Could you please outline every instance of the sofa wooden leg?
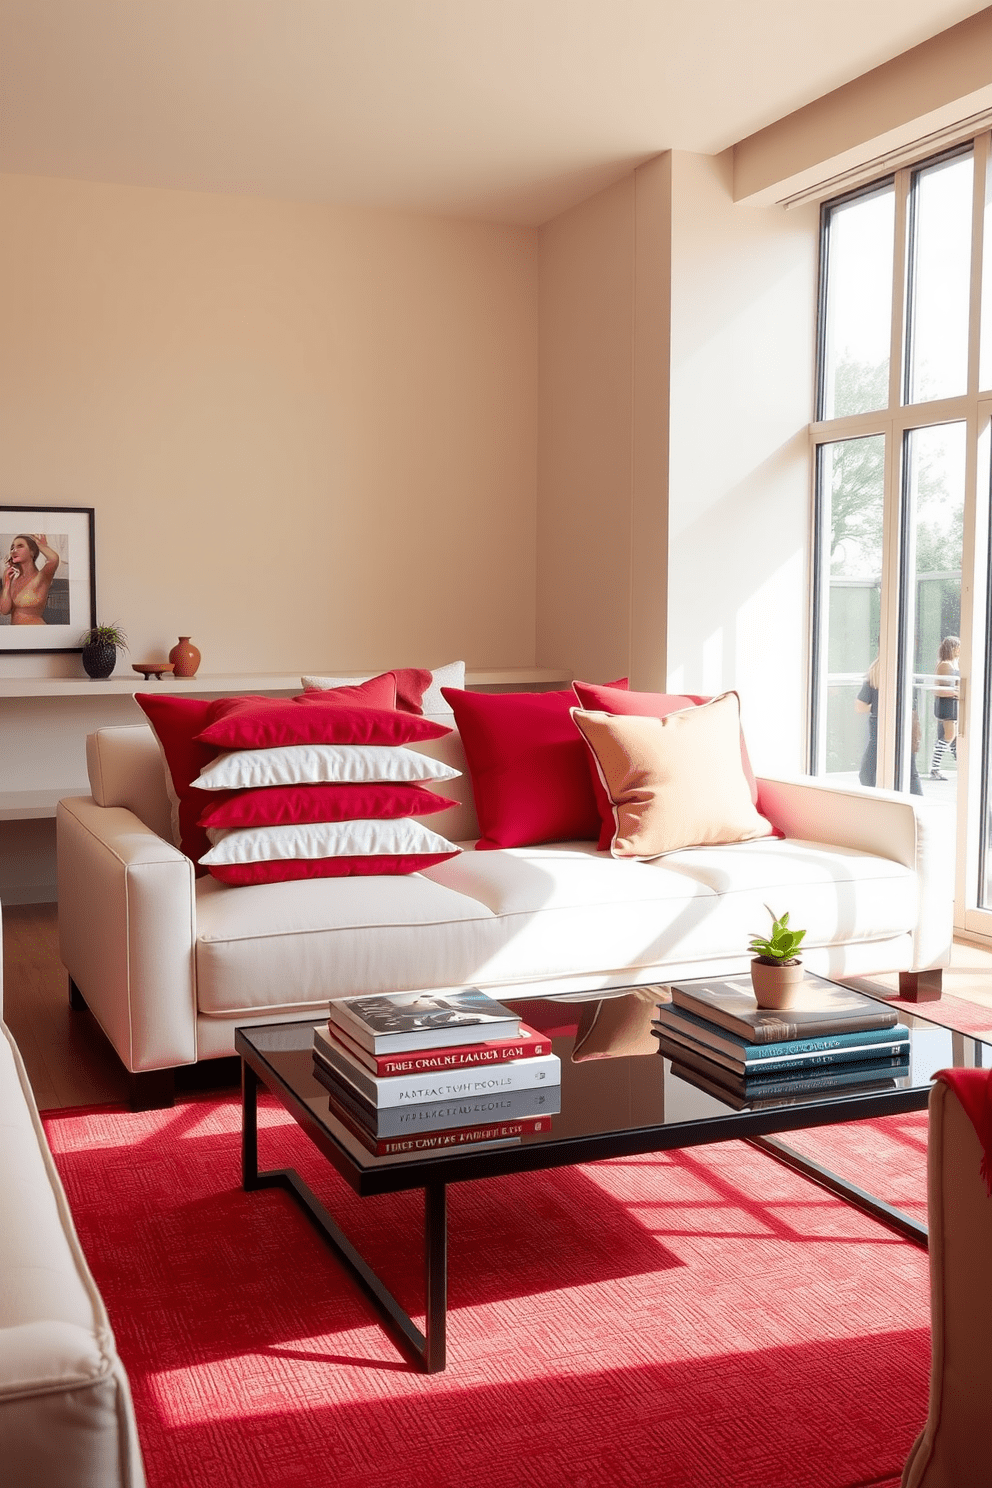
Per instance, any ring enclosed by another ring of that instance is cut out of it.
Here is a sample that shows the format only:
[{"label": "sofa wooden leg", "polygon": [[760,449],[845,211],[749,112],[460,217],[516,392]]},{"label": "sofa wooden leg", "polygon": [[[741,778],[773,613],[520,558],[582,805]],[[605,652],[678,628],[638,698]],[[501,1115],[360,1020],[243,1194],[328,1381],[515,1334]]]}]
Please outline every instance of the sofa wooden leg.
[{"label": "sofa wooden leg", "polygon": [[901,998],[915,1002],[926,1002],[939,1000],[942,992],[942,969],[938,968],[919,972],[899,972],[899,994]]},{"label": "sofa wooden leg", "polygon": [[175,1103],[175,1072],[173,1068],[129,1073],[130,1093],[130,1109],[137,1112],[172,1107]]},{"label": "sofa wooden leg", "polygon": [[87,1004],[80,990],[71,977],[68,980],[69,1004],[70,1008],[74,1010],[87,1010]]}]

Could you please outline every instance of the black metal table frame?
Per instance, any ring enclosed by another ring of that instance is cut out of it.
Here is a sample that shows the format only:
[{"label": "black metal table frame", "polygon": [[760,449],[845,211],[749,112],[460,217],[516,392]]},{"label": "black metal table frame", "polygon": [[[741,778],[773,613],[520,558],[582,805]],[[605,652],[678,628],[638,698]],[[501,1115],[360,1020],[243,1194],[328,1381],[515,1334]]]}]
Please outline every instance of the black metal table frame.
[{"label": "black metal table frame", "polygon": [[919,1222],[768,1134],[777,1130],[802,1129],[925,1108],[928,1091],[912,1088],[878,1102],[849,1098],[830,1107],[809,1108],[804,1120],[795,1106],[751,1117],[744,1132],[738,1129],[746,1112],[706,1121],[695,1139],[659,1142],[658,1131],[679,1132],[677,1127],[602,1134],[572,1141],[584,1149],[584,1155],[573,1155],[543,1144],[511,1149],[516,1160],[500,1162],[507,1149],[490,1151],[486,1171],[474,1171],[469,1153],[440,1167],[436,1162],[424,1163],[424,1183],[393,1184],[378,1191],[424,1188],[425,1333],[420,1330],[296,1171],[290,1168],[262,1171],[258,1170],[257,1095],[259,1082],[272,1090],[318,1147],[329,1157],[337,1156],[294,1092],[279,1079],[272,1085],[252,1067],[242,1047],[242,1180],[245,1191],[277,1186],[290,1194],[326,1241],[379,1314],[386,1329],[411,1361],[427,1374],[443,1371],[446,1365],[447,1274],[446,1183],[496,1175],[501,1171],[543,1170],[603,1158],[742,1139],[924,1248],[929,1234]]}]

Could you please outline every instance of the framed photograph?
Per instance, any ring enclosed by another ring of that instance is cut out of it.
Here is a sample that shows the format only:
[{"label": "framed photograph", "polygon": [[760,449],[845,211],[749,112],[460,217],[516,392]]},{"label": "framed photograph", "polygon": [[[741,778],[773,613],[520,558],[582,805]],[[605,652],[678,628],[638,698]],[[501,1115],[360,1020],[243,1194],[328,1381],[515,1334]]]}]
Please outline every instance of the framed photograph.
[{"label": "framed photograph", "polygon": [[96,623],[94,512],[92,508],[0,506],[0,654],[80,651],[82,634]]}]

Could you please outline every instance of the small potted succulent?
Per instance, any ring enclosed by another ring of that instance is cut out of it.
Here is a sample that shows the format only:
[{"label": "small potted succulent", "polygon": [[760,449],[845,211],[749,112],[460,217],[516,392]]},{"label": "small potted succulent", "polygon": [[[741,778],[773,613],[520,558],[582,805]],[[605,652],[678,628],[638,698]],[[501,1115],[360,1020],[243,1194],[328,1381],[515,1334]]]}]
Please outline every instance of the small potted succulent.
[{"label": "small potted succulent", "polygon": [[90,677],[96,679],[108,678],[112,673],[116,663],[118,650],[127,651],[126,635],[118,624],[95,626],[86,631],[80,639],[82,647],[82,662],[85,670]]},{"label": "small potted succulent", "polygon": [[752,984],[758,1006],[762,1008],[779,1009],[788,1007],[804,981],[804,967],[798,951],[807,931],[789,929],[789,912],[777,918],[769,907],[772,924],[771,934],[767,937],[753,935],[749,943],[749,949],[754,955],[751,965]]}]

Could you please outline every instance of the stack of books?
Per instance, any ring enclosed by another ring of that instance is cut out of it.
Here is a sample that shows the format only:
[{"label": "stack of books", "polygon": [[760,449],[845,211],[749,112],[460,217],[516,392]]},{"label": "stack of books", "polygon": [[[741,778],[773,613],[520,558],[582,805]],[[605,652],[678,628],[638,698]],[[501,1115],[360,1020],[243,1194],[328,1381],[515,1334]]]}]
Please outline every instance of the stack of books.
[{"label": "stack of books", "polygon": [[350,1129],[374,1155],[384,1156],[485,1143],[518,1141],[524,1133],[550,1130],[550,1118],[560,1110],[561,1061],[552,1053],[550,1040],[521,1022],[511,1010],[476,988],[349,998],[332,1001],[327,1025],[314,1030],[314,1073],[330,1094],[332,1114]]},{"label": "stack of books", "polygon": [[749,975],[670,985],[672,1002],[659,1004],[652,1028],[677,1075],[738,1109],[808,1100],[822,1094],[847,1090],[852,1093],[895,1088],[896,1080],[909,1074],[909,1029],[898,1022],[896,1012],[875,1000],[807,973],[799,1006],[781,1011],[758,1010]]}]

